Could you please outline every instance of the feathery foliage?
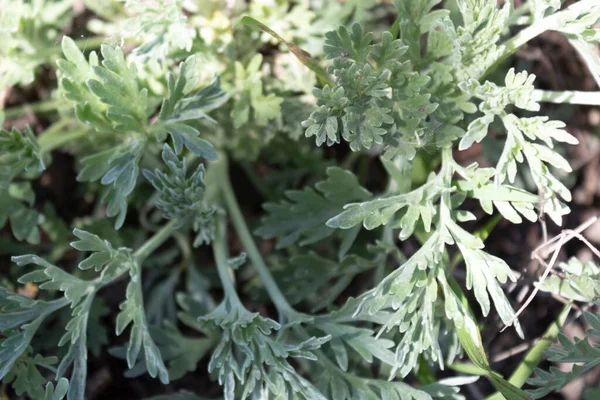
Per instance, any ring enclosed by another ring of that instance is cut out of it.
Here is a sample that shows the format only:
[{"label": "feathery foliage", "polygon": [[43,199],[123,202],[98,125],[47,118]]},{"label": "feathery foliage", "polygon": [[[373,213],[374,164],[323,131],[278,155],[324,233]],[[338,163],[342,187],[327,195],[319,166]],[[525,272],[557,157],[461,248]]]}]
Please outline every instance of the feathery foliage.
[{"label": "feathery foliage", "polygon": [[[599,82],[600,61],[592,49],[599,42],[600,7],[595,0],[580,0],[565,8],[560,1],[529,0],[516,9],[511,1],[462,0],[326,1],[282,0],[227,1],[83,1],[94,11],[85,28],[96,35],[90,43],[59,35],[69,31],[74,3],[67,0],[37,0],[27,3],[9,0],[0,17],[9,22],[0,28],[0,89],[29,85],[42,65],[56,64],[58,84],[46,120],[54,123],[37,139],[34,127],[0,129],[0,229],[10,223],[9,253],[17,267],[0,285],[0,380],[18,395],[36,399],[85,399],[89,360],[115,341],[109,330],[128,337],[107,352],[123,361],[129,379],[147,374],[166,385],[191,373],[209,375],[227,399],[464,399],[460,386],[474,383],[479,377],[456,376],[439,380],[440,370],[461,368],[490,379],[499,396],[511,399],[541,398],[600,363],[600,350],[593,340],[559,338],[561,347],[547,351],[550,362],[578,362],[571,372],[537,370],[527,393],[513,377],[506,380],[492,368],[481,333],[479,316],[495,316],[525,337],[505,284],[517,281],[516,267],[488,251],[484,243],[501,217],[514,225],[546,218],[561,226],[572,196],[565,175],[573,171],[565,154],[579,140],[566,131],[566,124],[542,114],[541,101],[570,102],[574,97],[540,91],[534,74],[503,65],[520,47],[549,29],[566,36]],[[540,289],[575,301],[598,302],[598,266],[573,259],[560,265],[561,272],[540,284]],[[54,150],[69,153],[75,160],[78,185],[71,196],[82,205],[72,212],[42,206],[48,170]],[[474,147],[483,148],[483,162],[464,165],[458,154]],[[600,319],[588,311],[589,339],[600,339]],[[108,288],[125,279],[124,294]],[[169,398],[198,399],[194,394],[182,392]],[[514,35],[507,26],[527,24]]]}]

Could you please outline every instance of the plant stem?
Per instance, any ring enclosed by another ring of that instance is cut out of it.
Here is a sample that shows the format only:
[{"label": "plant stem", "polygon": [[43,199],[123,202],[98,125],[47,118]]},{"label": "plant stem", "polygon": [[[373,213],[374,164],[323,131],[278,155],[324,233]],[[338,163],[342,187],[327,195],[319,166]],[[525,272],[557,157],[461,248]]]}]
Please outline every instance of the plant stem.
[{"label": "plant stem", "polygon": [[171,220],[145,242],[141,247],[137,249],[133,255],[137,263],[141,265],[146,258],[150,255],[168,239],[175,230],[177,226],[180,221],[176,220]]},{"label": "plant stem", "polygon": [[[451,200],[451,195],[450,191],[452,186],[452,177],[454,173],[454,167],[453,165],[454,161],[451,147],[442,149],[442,162],[439,175],[445,187],[442,192],[440,199],[439,214],[439,227],[445,227],[447,223],[451,218],[450,212]],[[444,252],[445,245],[444,241],[440,241],[440,251]]]},{"label": "plant stem", "polygon": [[28,103],[21,106],[13,107],[4,110],[4,112],[6,119],[12,119],[17,118],[24,114],[40,114],[54,112],[62,102],[56,99],[47,99],[32,103]]},{"label": "plant stem", "polygon": [[543,351],[555,342],[561,329],[565,322],[571,309],[571,305],[566,305],[559,315],[556,321],[549,326],[542,337],[525,356],[523,360],[510,377],[509,382],[518,387],[522,387],[525,382],[533,372],[535,368],[543,360]]},{"label": "plant stem", "polygon": [[555,13],[539,20],[522,30],[510,39],[504,43],[504,52],[491,67],[489,67],[482,77],[483,78],[493,71],[504,61],[517,51],[521,47],[534,38],[543,33],[550,30],[557,30],[564,26],[565,21],[569,21],[581,14],[587,12],[597,6],[599,0],[582,0],[575,3],[563,10]]},{"label": "plant stem", "polygon": [[271,299],[280,313],[280,317],[295,312],[285,298],[265,263],[254,241],[243,216],[232,187],[228,172],[227,159],[223,153],[220,153],[218,161],[212,164],[212,168],[218,168],[216,172],[220,186],[221,193],[233,225],[250,259],[266,289]]},{"label": "plant stem", "polygon": [[[549,326],[544,334],[541,338],[527,353],[519,365],[515,370],[509,379],[508,382],[519,388],[523,386],[526,381],[532,374],[534,370],[544,358],[544,350],[551,346],[556,340],[561,329],[564,324],[571,309],[571,305],[566,305],[561,312],[556,320]],[[486,400],[500,400],[505,398],[499,393],[495,393],[487,398]]]},{"label": "plant stem", "polygon": [[489,372],[471,363],[454,363],[448,366],[448,367],[453,370],[462,374],[482,376],[488,376]]},{"label": "plant stem", "polygon": [[84,52],[90,50],[96,49],[106,42],[106,36],[92,36],[94,37],[83,38],[75,40],[74,41],[77,46],[80,50]]},{"label": "plant stem", "polygon": [[533,95],[535,100],[539,102],[547,102],[561,104],[568,103],[566,104],[589,105],[596,106],[600,105],[600,92],[594,91],[590,91],[586,92],[582,91],[550,91],[535,89]]},{"label": "plant stem", "polygon": [[192,250],[190,244],[185,235],[177,231],[173,231],[173,237],[178,244],[180,248],[182,255],[181,260],[176,268],[180,271],[187,269],[192,260]]},{"label": "plant stem", "polygon": [[225,225],[223,221],[219,219],[216,225],[216,231],[214,240],[212,242],[213,253],[219,277],[226,295],[227,296],[241,304],[233,283],[233,280],[230,273],[230,269],[227,261],[228,257],[227,251],[225,243],[226,241],[224,225]]},{"label": "plant stem", "polygon": [[81,127],[71,130],[65,128],[75,120],[67,118],[59,121],[52,125],[41,134],[38,140],[38,142],[43,152],[50,152],[60,147],[66,143],[83,137],[87,135],[89,131],[88,127]]}]

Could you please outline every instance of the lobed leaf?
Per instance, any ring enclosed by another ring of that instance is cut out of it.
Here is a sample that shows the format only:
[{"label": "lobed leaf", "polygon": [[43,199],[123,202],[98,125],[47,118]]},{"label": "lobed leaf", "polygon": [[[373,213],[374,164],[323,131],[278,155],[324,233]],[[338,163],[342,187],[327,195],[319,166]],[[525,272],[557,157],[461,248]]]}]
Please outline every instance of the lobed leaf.
[{"label": "lobed leaf", "polygon": [[255,233],[264,238],[279,238],[277,246],[280,248],[285,247],[299,240],[301,245],[311,244],[328,237],[334,233],[333,229],[325,224],[328,220],[339,212],[345,204],[352,201],[368,199],[371,195],[366,189],[362,188],[354,175],[350,172],[337,167],[327,168],[327,179],[316,184],[316,190],[308,188],[301,191],[292,191],[286,192],[286,197],[290,200],[285,200],[280,203],[266,203],[264,207],[268,214],[262,219],[262,225]]}]

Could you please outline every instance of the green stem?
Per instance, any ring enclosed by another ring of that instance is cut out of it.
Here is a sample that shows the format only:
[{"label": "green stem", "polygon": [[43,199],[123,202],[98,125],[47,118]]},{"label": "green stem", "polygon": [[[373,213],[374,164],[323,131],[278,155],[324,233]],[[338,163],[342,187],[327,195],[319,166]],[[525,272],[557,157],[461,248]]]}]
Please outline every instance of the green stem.
[{"label": "green stem", "polygon": [[[133,268],[139,269],[141,275],[141,269],[145,260],[172,235],[180,222],[179,220],[171,220],[155,233],[140,247],[133,253],[133,260],[136,265]],[[96,286],[95,290],[97,291],[104,287],[112,284],[124,278],[125,276],[130,274],[130,268],[124,268],[121,266],[120,272],[106,279],[107,277],[103,275],[97,277],[93,282],[95,282]]]},{"label": "green stem", "polygon": [[[551,346],[556,340],[561,329],[564,324],[571,309],[571,305],[566,305],[561,312],[558,317],[547,329],[542,337],[527,353],[519,365],[507,381],[520,389],[532,374],[534,370],[544,358],[544,350]],[[505,398],[499,393],[494,393],[485,400],[500,400]]]},{"label": "green stem", "polygon": [[78,48],[83,51],[93,50],[98,48],[107,41],[105,36],[95,36],[93,37],[83,38],[75,40],[74,41]]},{"label": "green stem", "polygon": [[226,246],[226,239],[224,225],[225,225],[223,221],[219,220],[216,225],[216,231],[214,240],[212,242],[213,253],[219,277],[226,295],[228,297],[232,300],[234,300],[241,304],[233,283],[233,280],[230,274],[230,268],[228,262],[228,256]]},{"label": "green stem", "polygon": [[[452,177],[454,173],[454,168],[453,166],[454,162],[452,148],[442,148],[442,163],[439,175],[445,187],[441,195],[440,199],[439,214],[440,212],[439,221],[439,228],[444,227],[451,218],[450,213],[451,197]],[[445,244],[442,240],[440,245],[442,253],[444,250]]]},{"label": "green stem", "polygon": [[178,270],[183,271],[188,267],[192,260],[192,250],[189,242],[186,236],[181,233],[177,231],[173,231],[173,237],[179,246],[182,254],[181,259],[177,267]]},{"label": "green stem", "polygon": [[586,92],[582,91],[550,91],[535,89],[533,95],[534,99],[539,102],[547,102],[561,104],[567,103],[568,104],[589,105],[596,106],[600,105],[600,92],[596,91],[590,91]]},{"label": "green stem", "polygon": [[484,376],[488,376],[489,372],[471,363],[454,363],[448,366],[448,367],[453,370],[462,374],[471,375]]},{"label": "green stem", "polygon": [[230,181],[226,156],[222,152],[217,162],[213,163],[212,168],[217,168],[216,172],[222,195],[226,205],[229,215],[237,233],[253,265],[261,279],[271,299],[280,313],[280,317],[287,316],[295,312],[285,298],[265,263],[262,256],[255,243],[246,223],[236,198]]},{"label": "green stem", "polygon": [[146,258],[150,255],[168,239],[172,234],[175,230],[177,226],[180,221],[176,220],[171,220],[145,242],[133,255],[137,263],[141,265]]},{"label": "green stem", "polygon": [[454,173],[454,166],[455,162],[453,158],[453,151],[452,147],[442,148],[442,164],[440,172],[445,183],[451,183],[451,180]]},{"label": "green stem", "polygon": [[496,61],[484,74],[482,77],[483,78],[496,69],[500,64],[511,56],[520,48],[528,42],[543,33],[550,30],[557,30],[564,26],[566,20],[570,20],[577,16],[589,11],[598,4],[596,0],[581,0],[573,4],[564,10],[555,13],[539,20],[522,30],[510,39],[504,43],[504,52]]},{"label": "green stem", "polygon": [[551,346],[556,340],[566,320],[571,309],[571,305],[566,305],[555,322],[550,325],[542,337],[525,356],[521,363],[510,377],[509,382],[518,387],[522,387],[525,382],[531,375],[539,363],[543,360],[544,354],[544,350]]},{"label": "green stem", "polygon": [[71,130],[66,128],[75,120],[67,118],[68,119],[63,119],[50,126],[47,130],[42,133],[38,140],[38,142],[43,152],[50,152],[73,140],[79,139],[86,136],[89,131],[89,127],[81,127]]},{"label": "green stem", "polygon": [[50,113],[56,111],[59,105],[62,104],[62,101],[55,99],[47,99],[32,103],[28,103],[21,106],[13,107],[4,110],[4,114],[7,119],[12,119],[17,118],[25,114],[39,114]]}]

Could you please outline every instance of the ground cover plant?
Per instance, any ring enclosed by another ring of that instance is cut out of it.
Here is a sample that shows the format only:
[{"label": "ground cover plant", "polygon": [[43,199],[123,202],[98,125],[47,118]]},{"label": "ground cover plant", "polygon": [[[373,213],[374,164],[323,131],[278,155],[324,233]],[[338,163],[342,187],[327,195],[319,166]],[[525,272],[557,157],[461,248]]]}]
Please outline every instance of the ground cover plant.
[{"label": "ground cover plant", "polygon": [[[378,399],[551,398],[573,381],[580,382],[600,364],[599,270],[593,236],[596,218],[581,211],[581,203],[594,211],[594,195],[585,184],[598,160],[592,125],[566,126],[572,115],[598,116],[600,73],[600,4],[595,0],[574,1],[400,0],[389,1],[229,0],[4,0],[0,5],[0,257],[0,376],[3,397],[36,399],[133,398],[172,399]],[[541,68],[528,51],[549,34],[577,61],[585,90],[540,82],[532,71]],[[560,330],[575,323],[587,324],[586,338],[569,338]],[[519,346],[511,362],[499,364],[498,346]],[[514,236],[522,235],[516,251],[505,251]],[[584,394],[593,399],[599,389],[591,385]]]}]

